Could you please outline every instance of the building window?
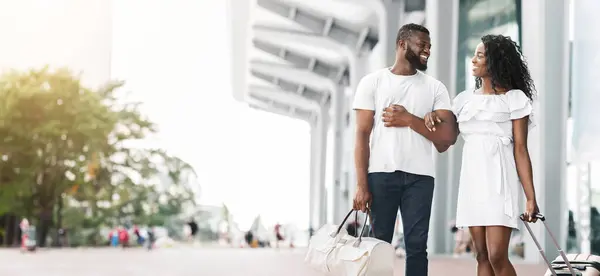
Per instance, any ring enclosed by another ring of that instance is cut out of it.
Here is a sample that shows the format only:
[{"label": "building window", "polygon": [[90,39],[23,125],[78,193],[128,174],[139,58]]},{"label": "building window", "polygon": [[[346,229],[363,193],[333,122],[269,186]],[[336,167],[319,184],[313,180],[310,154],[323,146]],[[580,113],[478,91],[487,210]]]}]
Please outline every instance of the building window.
[{"label": "building window", "polygon": [[472,89],[475,85],[475,81],[471,74],[471,61],[473,54],[483,35],[490,34],[500,34],[509,36],[520,45],[520,22],[521,0],[460,0],[459,9],[459,29],[457,67],[457,74],[456,91],[459,93],[467,89]]}]

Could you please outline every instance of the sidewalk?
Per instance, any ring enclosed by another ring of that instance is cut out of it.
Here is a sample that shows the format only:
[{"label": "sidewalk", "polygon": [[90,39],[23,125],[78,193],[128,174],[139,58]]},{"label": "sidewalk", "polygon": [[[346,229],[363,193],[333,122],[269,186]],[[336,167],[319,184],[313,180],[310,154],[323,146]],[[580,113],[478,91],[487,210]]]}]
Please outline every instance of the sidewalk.
[{"label": "sidewalk", "polygon": [[[143,276],[154,275],[187,276],[207,275],[214,276],[256,276],[275,275],[298,276],[318,276],[322,274],[309,269],[303,262],[305,250],[284,248],[279,249],[221,248],[201,248],[184,246],[175,248],[161,248],[150,251],[138,248],[122,249],[111,248],[97,249],[69,249],[45,250],[30,254],[23,254],[16,250],[0,250],[0,255],[3,265],[0,265],[0,275],[26,275],[71,276],[79,275],[102,276],[106,275],[117,276]],[[430,266],[429,276],[464,276],[475,275],[475,261],[471,259],[433,256],[430,259]],[[533,276],[543,275],[545,270],[543,265],[515,264],[518,275]],[[404,276],[404,259],[397,258],[395,276]]]}]

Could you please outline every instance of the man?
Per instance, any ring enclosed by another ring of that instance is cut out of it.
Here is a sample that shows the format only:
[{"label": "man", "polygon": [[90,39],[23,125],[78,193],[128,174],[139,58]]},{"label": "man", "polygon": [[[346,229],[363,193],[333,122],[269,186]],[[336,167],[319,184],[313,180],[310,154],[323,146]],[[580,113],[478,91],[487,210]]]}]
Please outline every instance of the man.
[{"label": "man", "polygon": [[[373,219],[374,237],[391,243],[398,209],[401,213],[406,251],[406,275],[417,276],[428,275],[427,243],[434,186],[433,144],[441,153],[455,143],[457,135],[455,118],[451,111],[450,100],[446,87],[439,81],[417,70],[426,70],[431,46],[429,32],[425,27],[415,24],[408,24],[401,27],[397,35],[395,64],[390,68],[381,69],[364,77],[358,85],[353,105],[356,111],[357,121],[355,152],[355,162],[357,177],[357,190],[354,200],[354,209],[365,211],[369,208]],[[435,110],[436,119],[435,131],[426,127],[422,117]]]}]

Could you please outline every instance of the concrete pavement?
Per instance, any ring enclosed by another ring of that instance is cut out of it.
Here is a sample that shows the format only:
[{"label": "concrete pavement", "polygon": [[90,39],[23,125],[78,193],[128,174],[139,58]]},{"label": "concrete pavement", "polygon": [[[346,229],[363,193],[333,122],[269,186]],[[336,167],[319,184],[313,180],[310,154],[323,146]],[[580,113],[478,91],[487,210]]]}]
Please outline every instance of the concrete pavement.
[{"label": "concrete pavement", "polygon": [[[35,253],[22,254],[17,250],[0,249],[0,275],[23,276],[176,276],[269,276],[273,275],[294,276],[320,276],[302,264],[304,249],[248,249],[180,247],[178,248],[157,249],[149,252],[142,249],[115,249],[111,248],[95,249],[72,249],[42,250]],[[448,257],[432,257],[430,261],[430,275],[436,276],[457,275],[475,275],[475,264],[473,260],[467,259],[455,259]],[[543,275],[545,270],[543,265],[521,265],[516,265],[518,274],[529,276]],[[396,276],[403,275],[403,259],[397,259],[397,265]]]}]

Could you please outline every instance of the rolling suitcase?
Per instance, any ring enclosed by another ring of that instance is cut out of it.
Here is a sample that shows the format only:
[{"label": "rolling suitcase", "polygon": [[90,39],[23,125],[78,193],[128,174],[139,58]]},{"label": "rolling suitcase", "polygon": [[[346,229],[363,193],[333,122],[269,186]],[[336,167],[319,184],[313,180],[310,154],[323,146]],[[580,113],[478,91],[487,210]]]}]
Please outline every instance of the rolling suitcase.
[{"label": "rolling suitcase", "polygon": [[[577,275],[588,276],[600,276],[600,256],[593,255],[587,254],[566,254],[567,258],[575,271],[581,273]],[[557,275],[564,275],[564,273],[568,273],[567,275],[571,275],[567,270],[566,271],[567,267],[565,263],[561,258],[558,257],[551,263],[553,267],[557,271]],[[547,271],[546,275],[553,275],[548,273]]]},{"label": "rolling suitcase", "polygon": [[542,221],[549,235],[561,255],[551,262],[546,257],[538,241],[527,222],[524,219],[524,215],[520,216],[539,251],[548,268],[544,276],[559,276],[563,275],[580,276],[600,276],[600,256],[581,254],[570,254],[566,255],[560,246],[545,222],[545,217],[541,214],[537,214],[537,218]]}]

